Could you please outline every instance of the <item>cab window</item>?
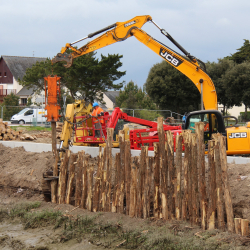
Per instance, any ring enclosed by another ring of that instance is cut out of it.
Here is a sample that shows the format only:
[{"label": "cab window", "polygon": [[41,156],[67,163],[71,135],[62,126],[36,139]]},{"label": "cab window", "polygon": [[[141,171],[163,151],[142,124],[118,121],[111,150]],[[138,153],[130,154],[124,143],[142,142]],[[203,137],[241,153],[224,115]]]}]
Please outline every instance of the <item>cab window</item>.
[{"label": "cab window", "polygon": [[33,110],[29,110],[25,112],[24,116],[32,115],[33,114]]},{"label": "cab window", "polygon": [[195,132],[195,123],[200,122],[204,122],[205,126],[204,124],[204,132],[206,127],[206,130],[209,130],[209,114],[198,114],[196,115],[191,116],[189,120],[189,124],[188,129],[189,129],[193,132]]},{"label": "cab window", "polygon": [[211,138],[212,138],[212,134],[218,132],[218,123],[216,115],[212,113],[204,114],[205,113],[201,114],[194,115],[189,118],[189,122],[188,129],[189,129],[193,132],[195,132],[195,123],[199,122],[203,122],[204,124],[204,142],[206,145]]}]

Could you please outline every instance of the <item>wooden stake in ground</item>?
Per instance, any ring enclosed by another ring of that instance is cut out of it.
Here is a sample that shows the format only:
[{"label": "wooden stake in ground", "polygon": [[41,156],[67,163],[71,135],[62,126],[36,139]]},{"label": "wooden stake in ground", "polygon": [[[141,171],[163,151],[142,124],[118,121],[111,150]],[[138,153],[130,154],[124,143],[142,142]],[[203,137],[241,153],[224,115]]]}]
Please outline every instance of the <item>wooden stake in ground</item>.
[{"label": "wooden stake in ground", "polygon": [[79,153],[78,151],[78,158],[76,168],[76,179],[75,196],[75,206],[80,206],[81,204],[82,185],[82,178],[83,164],[83,160],[85,153],[84,151],[80,151]]},{"label": "wooden stake in ground", "polygon": [[69,159],[71,153],[70,150],[67,150],[64,155],[64,157],[63,161],[61,165],[59,178],[58,191],[58,203],[61,204],[65,203],[66,186],[67,180],[67,174]]},{"label": "wooden stake in ground", "polygon": [[249,221],[246,219],[242,219],[241,222],[241,230],[242,236],[249,236]]},{"label": "wooden stake in ground", "polygon": [[174,163],[174,146],[173,135],[171,131],[167,131],[166,133],[167,139],[167,157],[168,173],[165,174],[167,178],[168,174],[169,176],[169,190],[168,188],[169,193],[168,197],[169,197],[168,203],[169,207],[169,216],[171,219],[175,219],[175,201],[174,192],[176,180],[176,173]]},{"label": "wooden stake in ground", "polygon": [[134,217],[136,214],[137,194],[136,196],[137,180],[137,173],[138,157],[134,157],[132,158],[131,173],[131,177],[130,194],[130,204],[129,215],[130,217]]},{"label": "wooden stake in ground", "polygon": [[107,174],[106,181],[106,198],[105,211],[110,212],[111,210],[111,171],[113,166],[112,165],[112,145],[114,130],[113,128],[108,128],[107,131],[107,137],[106,154],[106,164],[105,168],[107,172],[105,173]]},{"label": "wooden stake in ground", "polygon": [[88,186],[87,169],[90,156],[88,155],[84,157],[83,162],[82,179],[82,191],[81,204],[81,208],[86,208],[87,193],[88,187]]},{"label": "wooden stake in ground", "polygon": [[181,216],[181,209],[182,205],[181,192],[182,192],[181,188],[181,184],[182,162],[182,146],[183,136],[181,135],[177,135],[176,140],[176,173],[177,179],[176,179],[175,198],[175,215],[177,220],[180,220]]},{"label": "wooden stake in ground", "polygon": [[99,210],[100,194],[100,186],[102,174],[102,166],[101,168],[102,162],[102,147],[99,147],[99,152],[98,163],[98,167],[97,171],[95,184],[93,198],[93,212],[97,212]]},{"label": "wooden stake in ground", "polygon": [[220,155],[220,150],[219,146],[218,135],[215,135],[214,133],[213,137],[215,141],[214,150],[214,158],[216,177],[216,197],[217,215],[218,225],[218,229],[224,230],[225,228],[224,216],[223,199],[223,198],[222,177]]},{"label": "wooden stake in ground", "polygon": [[104,170],[104,166],[106,161],[106,147],[104,147],[103,158],[102,157],[101,173],[102,173],[101,178],[100,188],[101,192],[100,209],[100,211],[105,211],[106,197],[105,188],[106,190],[106,170]]},{"label": "wooden stake in ground", "polygon": [[[57,203],[57,194],[58,180],[56,179],[51,181],[51,199],[52,203]],[[55,162],[53,168],[53,176],[56,177],[57,177],[59,173],[58,170],[58,164],[59,160],[58,153],[57,153],[55,158]]]},{"label": "wooden stake in ground", "polygon": [[239,218],[234,218],[235,226],[235,233],[237,234],[241,234],[241,220],[243,219]]},{"label": "wooden stake in ground", "polygon": [[226,137],[225,137],[221,135],[219,136],[220,150],[221,169],[222,171],[222,180],[224,187],[224,191],[225,207],[227,218],[227,223],[228,231],[230,232],[234,232],[234,222],[233,209],[231,195],[229,182],[228,178],[227,167],[227,163],[226,144]]},{"label": "wooden stake in ground", "polygon": [[200,196],[200,203],[201,221],[201,225],[203,230],[207,229],[206,228],[207,207],[207,200],[206,189],[205,182],[206,184],[205,177],[205,158],[204,160],[205,154],[204,135],[204,123],[202,122],[197,122],[199,123],[195,123],[195,129],[197,136],[197,154],[198,152],[197,159],[197,166],[199,179],[198,177],[199,184]]},{"label": "wooden stake in ground", "polygon": [[168,213],[168,204],[167,200],[168,190],[168,176],[167,159],[167,155],[165,149],[165,135],[163,127],[163,117],[158,117],[157,122],[157,128],[159,140],[159,154],[160,160],[159,164],[160,176],[160,187],[159,187],[161,191],[161,199],[162,203],[161,210],[162,217],[167,220],[169,216]]},{"label": "wooden stake in ground", "polygon": [[119,182],[120,184],[118,202],[118,212],[120,213],[124,213],[124,202],[125,184],[125,138],[124,131],[119,131],[119,137],[120,155],[120,178]]},{"label": "wooden stake in ground", "polygon": [[155,162],[154,171],[154,216],[155,218],[159,218],[160,216],[160,195],[159,191],[160,181],[160,171],[159,167],[160,163],[159,154],[159,143],[154,143],[154,158]]},{"label": "wooden stake in ground", "polygon": [[77,161],[77,154],[71,154],[70,160],[69,175],[67,184],[66,197],[66,204],[70,204],[70,200],[73,196],[73,183],[75,179],[75,165],[77,164],[76,159]]},{"label": "wooden stake in ground", "polygon": [[192,218],[193,218],[191,222],[197,225],[199,221],[199,200],[198,185],[198,181],[197,162],[197,136],[196,134],[192,134],[192,161],[191,159],[192,165],[191,175],[192,187],[192,205],[193,211],[192,209],[193,214]]},{"label": "wooden stake in ground", "polygon": [[209,182],[208,180],[209,186],[209,191],[208,202],[209,200],[208,208],[208,212],[207,216],[208,220],[208,229],[211,230],[215,229],[215,224],[216,204],[216,200],[217,196],[216,191],[216,174],[214,158],[214,148],[215,144],[213,140],[209,140],[211,141],[208,141],[208,164],[210,172],[209,177]]},{"label": "wooden stake in ground", "polygon": [[88,211],[92,211],[92,196],[93,180],[93,164],[91,167],[87,169],[87,178],[88,186],[87,197],[86,206],[88,210]]},{"label": "wooden stake in ground", "polygon": [[[187,210],[189,197],[188,188],[188,181],[190,184],[190,179],[188,179],[188,171],[190,168],[190,141],[191,131],[189,130],[185,130],[187,131],[183,131],[184,145],[185,149],[184,154],[183,176],[183,191],[182,210],[182,218],[183,220],[187,220]],[[191,192],[190,193],[191,195]]]},{"label": "wooden stake in ground", "polygon": [[117,212],[118,195],[119,189],[119,181],[120,165],[120,153],[116,153],[115,162],[115,174],[114,185],[112,199],[112,209],[111,211],[115,213],[116,212]]},{"label": "wooden stake in ground", "polygon": [[[53,168],[53,176],[58,176],[58,163],[59,159],[57,151],[56,134],[56,122],[51,121],[52,137],[52,152],[55,157],[55,162]],[[57,180],[53,180],[52,182],[51,180],[51,199],[52,203],[56,203],[57,201],[56,192],[57,194]]]},{"label": "wooden stake in ground", "polygon": [[126,209],[126,215],[129,215],[130,199],[130,188],[131,170],[131,154],[130,145],[130,141],[125,141],[125,185]]},{"label": "wooden stake in ground", "polygon": [[148,196],[149,194],[147,193],[148,187],[148,183],[149,183],[147,174],[148,170],[148,147],[146,146],[142,146],[141,149],[141,162],[140,167],[142,168],[141,171],[142,178],[141,179],[141,186],[142,194],[141,192],[142,198],[142,214],[143,218],[147,218],[149,215],[149,211],[147,210],[148,206],[147,207],[148,200]]}]

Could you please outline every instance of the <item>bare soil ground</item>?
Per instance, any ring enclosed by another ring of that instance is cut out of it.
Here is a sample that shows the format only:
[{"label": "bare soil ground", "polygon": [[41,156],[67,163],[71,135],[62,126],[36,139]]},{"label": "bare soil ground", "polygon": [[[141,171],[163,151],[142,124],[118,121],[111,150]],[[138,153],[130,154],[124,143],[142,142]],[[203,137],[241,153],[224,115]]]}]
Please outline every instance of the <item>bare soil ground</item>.
[{"label": "bare soil ground", "polygon": [[[42,175],[45,170],[51,168],[54,161],[53,156],[51,152],[43,153],[34,153],[26,152],[22,147],[18,148],[8,148],[0,144],[0,209],[12,209],[17,203],[40,201],[42,206],[33,211],[47,210],[60,211],[66,216],[75,219],[79,216],[94,216],[97,224],[110,223],[122,228],[123,232],[139,232],[142,236],[145,232],[148,241],[139,247],[134,247],[134,249],[169,249],[160,245],[164,237],[170,238],[179,242],[189,243],[194,247],[180,248],[168,248],[171,249],[250,249],[250,238],[246,237],[242,237],[217,230],[202,232],[201,228],[182,222],[172,221],[171,223],[160,220],[150,219],[145,220],[136,218],[130,218],[122,214],[106,213],[91,213],[83,209],[75,209],[73,206],[64,204],[59,205],[44,201],[44,197],[42,193]],[[103,240],[90,234],[86,234],[82,236],[81,240],[73,238],[65,242],[62,239],[63,228],[53,229],[53,225],[24,230],[23,224],[19,221],[2,220],[2,222],[0,217],[0,249],[99,249],[109,248],[114,249],[128,249],[124,244],[118,245],[124,241],[122,237],[107,237]],[[242,165],[228,164],[228,171],[235,216],[250,220],[250,165]]]}]

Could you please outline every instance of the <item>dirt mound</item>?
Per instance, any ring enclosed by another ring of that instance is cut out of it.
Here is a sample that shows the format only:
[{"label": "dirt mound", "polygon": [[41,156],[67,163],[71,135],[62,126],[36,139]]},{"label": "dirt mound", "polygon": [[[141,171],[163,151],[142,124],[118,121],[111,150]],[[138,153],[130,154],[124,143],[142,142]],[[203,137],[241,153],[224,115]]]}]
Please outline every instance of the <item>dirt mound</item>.
[{"label": "dirt mound", "polygon": [[250,220],[250,165],[248,164],[242,164],[238,165],[234,164],[228,164],[228,169],[229,179],[231,190],[231,194],[232,198],[235,217],[237,217],[246,219]]},{"label": "dirt mound", "polygon": [[53,158],[52,152],[34,153],[30,152],[26,152],[23,147],[13,148],[6,147],[0,144],[0,174],[1,172],[0,179],[0,185],[3,186],[15,187],[25,189],[37,190],[41,191],[41,185],[43,174],[43,172],[52,167],[54,160],[54,156]]}]

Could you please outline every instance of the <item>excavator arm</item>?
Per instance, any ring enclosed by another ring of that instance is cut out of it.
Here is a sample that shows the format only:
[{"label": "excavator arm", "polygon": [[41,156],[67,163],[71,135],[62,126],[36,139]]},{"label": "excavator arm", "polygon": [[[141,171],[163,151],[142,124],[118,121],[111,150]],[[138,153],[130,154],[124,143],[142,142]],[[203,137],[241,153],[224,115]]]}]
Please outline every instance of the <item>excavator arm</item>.
[{"label": "excavator arm", "polygon": [[[61,49],[61,53],[58,53],[57,56],[52,59],[52,63],[55,63],[59,61],[65,61],[66,63],[65,67],[67,68],[72,65],[74,59],[80,56],[87,54],[91,52],[102,48],[117,42],[125,40],[131,36],[131,30],[136,27],[136,28],[140,28],[147,22],[153,19],[148,15],[145,16],[138,16],[128,21],[124,22],[118,22],[100,30],[90,34],[87,36],[72,43],[68,43]],[[76,49],[73,45],[86,39],[91,38],[101,33],[106,32],[90,42],[78,49]],[[72,51],[69,55],[64,53],[68,50],[66,49],[71,49]]]},{"label": "excavator arm", "polygon": [[[145,45],[178,70],[188,77],[195,85],[201,93],[204,93],[203,98],[205,109],[217,109],[217,96],[214,84],[210,78],[198,63],[199,60],[192,56],[180,45],[163,29],[162,29],[153,21],[151,16],[147,15],[143,16],[138,16],[126,22],[118,22],[96,32],[90,34],[86,37],[72,43],[66,45],[56,57],[52,59],[52,63],[55,63],[59,61],[66,61],[66,67],[70,67],[72,64],[74,59],[78,57],[99,49],[120,41],[123,41],[132,36]],[[161,33],[165,36],[181,50],[185,55],[185,57],[181,55],[155,39],[142,30],[141,27],[150,20],[156,27],[160,29]],[[106,32],[78,49],[77,49],[72,46],[76,43],[104,32]],[[64,53],[69,49],[73,50],[70,54]]]}]

